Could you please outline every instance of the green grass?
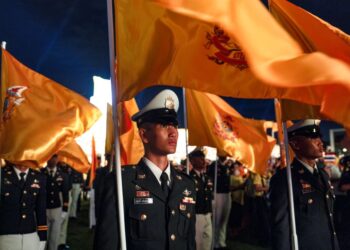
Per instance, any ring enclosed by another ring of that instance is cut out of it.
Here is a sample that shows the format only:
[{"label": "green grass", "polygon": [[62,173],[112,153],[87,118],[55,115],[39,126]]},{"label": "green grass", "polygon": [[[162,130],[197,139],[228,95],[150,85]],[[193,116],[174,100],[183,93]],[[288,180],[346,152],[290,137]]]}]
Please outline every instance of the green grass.
[{"label": "green grass", "polygon": [[93,232],[89,227],[89,205],[88,201],[83,201],[81,205],[81,208],[79,213],[78,214],[78,218],[74,220],[70,219],[69,221],[68,228],[68,234],[67,243],[70,247],[70,250],[92,250],[93,246]]},{"label": "green grass", "polygon": [[[78,219],[74,220],[70,219],[68,227],[68,236],[67,243],[70,247],[70,250],[92,250],[93,242],[93,231],[89,229],[89,203],[85,201],[81,204],[81,209],[78,215]],[[263,248],[246,243],[241,242],[236,240],[232,241],[228,240],[228,246],[230,250],[270,250],[267,248]]]}]

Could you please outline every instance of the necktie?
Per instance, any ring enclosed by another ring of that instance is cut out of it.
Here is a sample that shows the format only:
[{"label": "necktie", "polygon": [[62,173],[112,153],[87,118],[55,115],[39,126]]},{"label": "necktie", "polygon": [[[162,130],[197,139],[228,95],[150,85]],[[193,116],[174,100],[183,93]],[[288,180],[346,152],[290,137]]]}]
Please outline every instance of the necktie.
[{"label": "necktie", "polygon": [[19,184],[20,182],[20,187],[23,189],[25,183],[25,179],[24,178],[26,174],[27,173],[22,173],[24,172],[20,173],[20,179]]},{"label": "necktie", "polygon": [[169,193],[169,189],[168,182],[169,179],[167,174],[164,172],[163,171],[160,177],[161,183],[161,187],[166,197],[168,197]]},{"label": "necktie", "polygon": [[50,170],[50,177],[53,177],[54,175],[54,171],[52,170]]}]

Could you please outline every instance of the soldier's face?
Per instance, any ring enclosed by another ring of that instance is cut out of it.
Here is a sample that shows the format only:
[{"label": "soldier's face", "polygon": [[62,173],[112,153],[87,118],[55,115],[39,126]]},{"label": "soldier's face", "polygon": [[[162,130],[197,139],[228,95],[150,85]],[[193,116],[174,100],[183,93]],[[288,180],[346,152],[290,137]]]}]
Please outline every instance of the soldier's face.
[{"label": "soldier's face", "polygon": [[292,140],[291,143],[293,149],[297,155],[300,155],[306,158],[311,159],[315,159],[319,158],[323,156],[323,144],[322,140],[318,137],[319,138],[310,138],[303,136],[298,136]]},{"label": "soldier's face", "polygon": [[177,126],[172,125],[160,124],[155,124],[150,124],[146,124],[148,125],[140,129],[140,136],[145,146],[145,149],[148,150],[154,154],[161,155],[165,155],[175,153],[177,144],[178,137],[178,133]]},{"label": "soldier's face", "polygon": [[205,158],[203,157],[194,157],[190,159],[190,161],[194,168],[198,170],[202,170],[205,169]]}]

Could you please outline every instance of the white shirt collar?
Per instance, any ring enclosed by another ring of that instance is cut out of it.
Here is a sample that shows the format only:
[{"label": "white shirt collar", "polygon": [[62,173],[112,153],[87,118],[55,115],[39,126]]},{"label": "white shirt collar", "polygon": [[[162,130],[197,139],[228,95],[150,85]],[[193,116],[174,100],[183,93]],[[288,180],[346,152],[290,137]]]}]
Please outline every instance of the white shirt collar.
[{"label": "white shirt collar", "polygon": [[[21,179],[20,174],[21,173],[23,172],[18,169],[19,168],[13,167],[16,174],[19,180]],[[26,169],[23,173],[27,174],[24,176],[25,181],[26,180],[29,170],[29,169],[30,168]]]},{"label": "white shirt collar", "polygon": [[50,176],[51,171],[53,171],[53,175],[54,177],[57,171],[57,166],[56,166],[53,168],[52,169],[47,167],[48,172]]},{"label": "white shirt collar", "polygon": [[315,169],[317,169],[317,165],[316,164],[312,167],[308,165],[308,164],[297,158],[297,159],[307,170],[311,172],[311,174],[313,174]]},{"label": "white shirt collar", "polygon": [[[145,157],[142,158],[144,162],[148,167],[154,175],[159,183],[160,185],[161,183],[160,177],[163,171],[156,165],[151,161]],[[168,176],[169,179],[168,184],[169,186],[170,182],[171,174],[170,168],[170,164],[169,161],[167,167],[164,171]]]}]

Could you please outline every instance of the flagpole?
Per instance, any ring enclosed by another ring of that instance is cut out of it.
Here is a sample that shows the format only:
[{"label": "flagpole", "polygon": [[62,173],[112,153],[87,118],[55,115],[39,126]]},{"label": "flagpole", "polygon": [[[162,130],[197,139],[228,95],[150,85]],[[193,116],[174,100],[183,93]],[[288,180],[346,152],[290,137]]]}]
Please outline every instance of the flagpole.
[{"label": "flagpole", "polygon": [[115,149],[116,176],[116,189],[118,201],[119,228],[120,238],[120,242],[121,250],[126,250],[125,224],[124,217],[124,207],[123,192],[121,171],[120,152],[120,145],[119,138],[117,106],[118,101],[117,98],[117,86],[115,68],[116,55],[115,52],[114,29],[113,6],[113,0],[107,0],[108,29],[109,47],[110,70],[112,93],[113,121],[114,127],[114,133],[115,139],[114,143]]},{"label": "flagpole", "polygon": [[213,192],[214,200],[214,205],[212,211],[213,209],[212,230],[212,236],[213,234],[212,240],[212,244],[211,249],[213,250],[215,246],[215,233],[216,229],[215,225],[216,219],[215,220],[216,206],[216,200],[217,194],[216,196],[217,186],[217,174],[218,160],[218,156],[216,152],[216,158],[214,168],[214,188]]},{"label": "flagpole", "polygon": [[[288,144],[287,127],[286,122],[282,122],[282,116],[281,117],[282,112],[280,102],[280,100],[276,99],[275,100],[275,104],[276,122],[278,123],[279,127],[282,127],[283,131],[283,137],[284,141],[279,143],[284,143],[284,146],[286,161],[287,180],[288,188],[288,193],[289,207],[290,217],[291,237],[292,249],[294,250],[298,250],[298,239],[296,231],[295,213],[294,208],[293,188],[292,183],[291,169],[290,162],[290,158]],[[280,126],[281,124],[282,123],[282,126]]]},{"label": "flagpole", "polygon": [[188,148],[188,134],[187,136],[188,130],[187,112],[186,91],[186,89],[184,88],[182,88],[183,92],[183,98],[184,116],[184,122],[185,132],[185,136],[186,148],[185,146],[186,152],[186,173],[189,174],[189,165]]},{"label": "flagpole", "polygon": [[[2,160],[0,157],[0,195],[1,193],[2,180],[1,182],[2,179],[2,171],[1,166]],[[5,50],[6,50],[6,41],[2,41],[1,43],[1,47]],[[1,203],[1,194],[0,196],[0,205]],[[1,63],[3,63],[2,60]],[[4,100],[0,100],[1,101],[2,101]]]}]

